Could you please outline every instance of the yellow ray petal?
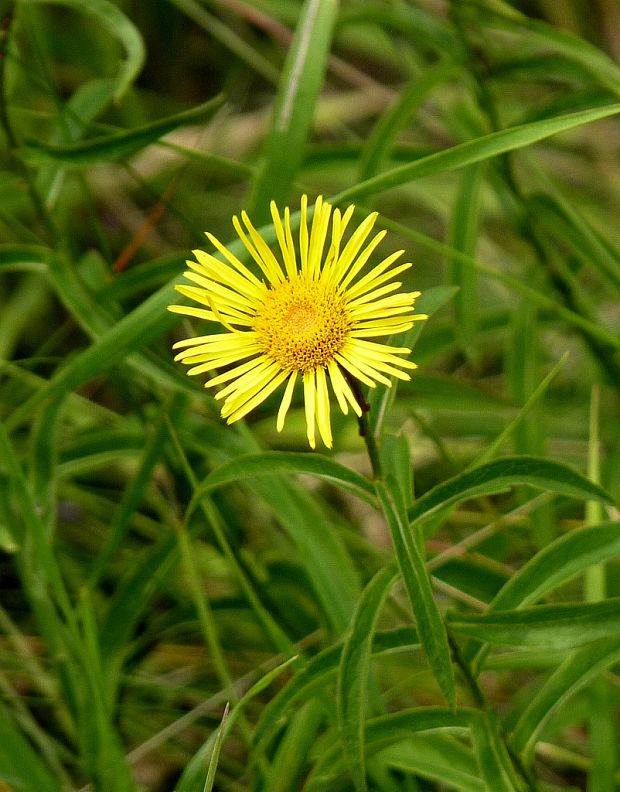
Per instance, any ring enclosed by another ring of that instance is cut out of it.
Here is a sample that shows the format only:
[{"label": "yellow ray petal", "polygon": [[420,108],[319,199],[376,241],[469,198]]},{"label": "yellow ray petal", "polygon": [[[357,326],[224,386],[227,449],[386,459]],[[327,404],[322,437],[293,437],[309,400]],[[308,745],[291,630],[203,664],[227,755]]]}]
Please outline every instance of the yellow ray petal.
[{"label": "yellow ray petal", "polygon": [[320,367],[315,370],[316,382],[316,413],[318,429],[324,444],[328,448],[332,448],[333,443],[330,419],[330,412],[329,395],[325,371],[324,367]]},{"label": "yellow ray petal", "polygon": [[315,430],[316,394],[315,375],[314,370],[307,370],[303,375],[305,413],[307,428],[307,435],[308,441],[312,449],[316,449]]},{"label": "yellow ray petal", "polygon": [[285,418],[291,403],[295,384],[297,379],[297,371],[291,371],[286,387],[278,412],[277,417],[276,428],[278,432],[281,432],[284,426]]}]

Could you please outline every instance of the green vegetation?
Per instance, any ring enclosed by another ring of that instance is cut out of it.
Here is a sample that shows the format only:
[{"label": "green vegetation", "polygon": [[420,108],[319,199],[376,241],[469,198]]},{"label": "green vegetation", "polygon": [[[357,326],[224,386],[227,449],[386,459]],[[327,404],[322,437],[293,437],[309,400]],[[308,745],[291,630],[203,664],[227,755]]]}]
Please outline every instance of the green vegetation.
[{"label": "green vegetation", "polygon": [[[620,619],[620,299],[620,13],[612,2],[465,0],[0,0],[0,792],[295,792],[551,792],[564,789],[612,792],[619,787]],[[356,210],[356,222],[375,209],[388,235],[378,255],[403,247],[414,266],[402,274],[403,290],[423,292],[415,307],[430,317],[393,341],[419,365],[410,380],[364,393],[370,407],[362,422],[333,408],[334,451],[309,451],[299,383],[283,432],[276,433],[277,392],[240,422],[227,427],[212,393],[173,360],[172,342],[213,328],[167,311],[192,248],[212,250],[206,230],[243,256],[230,219],[243,209],[271,240],[269,200],[296,213],[301,193]]]}]

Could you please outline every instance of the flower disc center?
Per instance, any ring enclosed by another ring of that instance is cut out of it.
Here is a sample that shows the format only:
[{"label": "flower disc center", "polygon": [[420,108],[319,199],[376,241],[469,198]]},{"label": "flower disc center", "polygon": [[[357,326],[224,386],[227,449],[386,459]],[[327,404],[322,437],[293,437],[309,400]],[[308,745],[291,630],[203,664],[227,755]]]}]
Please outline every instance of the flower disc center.
[{"label": "flower disc center", "polygon": [[255,318],[253,327],[264,352],[283,368],[302,372],[326,365],[343,346],[347,338],[351,322],[347,314],[344,298],[332,287],[299,275],[278,285],[270,290]]}]

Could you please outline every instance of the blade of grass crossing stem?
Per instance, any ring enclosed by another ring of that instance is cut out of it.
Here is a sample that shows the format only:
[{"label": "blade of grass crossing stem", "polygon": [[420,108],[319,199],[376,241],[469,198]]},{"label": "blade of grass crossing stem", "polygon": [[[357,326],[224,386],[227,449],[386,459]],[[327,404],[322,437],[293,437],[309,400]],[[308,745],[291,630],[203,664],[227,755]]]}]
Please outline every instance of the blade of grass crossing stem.
[{"label": "blade of grass crossing stem", "polygon": [[364,743],[364,733],[372,644],[377,621],[382,607],[395,581],[395,575],[392,566],[387,566],[378,572],[363,591],[353,616],[351,628],[343,647],[338,674],[337,695],[337,707],[339,728],[345,757],[357,792],[365,792],[367,788]]},{"label": "blade of grass crossing stem", "polygon": [[[615,776],[618,754],[613,691],[608,680],[603,676],[599,676],[593,681],[588,694],[590,707],[589,725],[592,767],[588,779],[588,792],[612,792],[616,789]],[[600,483],[600,388],[595,384],[591,390],[589,427],[588,472],[590,479],[596,483]],[[589,567],[585,571],[584,581],[585,599],[589,602],[597,602],[605,599],[607,590],[606,579],[606,570],[603,562]],[[602,517],[602,505],[597,501],[588,501],[586,505],[586,524],[590,526],[599,522]]]},{"label": "blade of grass crossing stem", "polygon": [[338,9],[338,0],[305,0],[291,47],[289,51],[277,95],[270,129],[264,148],[264,158],[257,174],[248,203],[248,211],[255,223],[261,224],[269,218],[269,201],[274,200],[279,206],[286,202],[291,184],[303,159],[306,144],[311,128],[316,102],[322,86],[331,45],[333,28]]},{"label": "blade of grass crossing stem", "polygon": [[219,758],[224,739],[226,722],[229,714],[229,703],[227,703],[225,708],[215,741],[209,764],[203,792],[212,792]]},{"label": "blade of grass crossing stem", "polygon": [[[381,437],[385,418],[394,402],[398,387],[398,380],[394,378],[391,388],[385,387],[379,387],[372,389],[368,397],[370,407],[369,414],[369,421],[372,431],[376,437]],[[416,310],[430,317],[438,310],[455,296],[457,288],[453,286],[439,286],[425,290],[421,296],[416,300]],[[403,335],[398,336],[398,345],[406,347],[413,351],[418,340],[424,328],[424,322],[417,322]]]},{"label": "blade of grass crossing stem", "polygon": [[491,444],[484,449],[484,450],[476,459],[473,467],[477,467],[491,460],[499,450],[506,440],[514,433],[521,423],[546,391],[568,359],[568,352],[565,352],[559,360],[537,386],[527,399],[518,413],[507,425]]},{"label": "blade of grass crossing stem", "polygon": [[[303,667],[297,669],[295,675],[285,687],[273,697],[264,709],[256,728],[254,738],[256,743],[267,743],[274,735],[279,725],[285,717],[286,710],[300,700],[308,700],[316,693],[332,682],[340,663],[342,644],[338,643],[327,648],[308,660]],[[417,633],[413,627],[375,632],[372,650],[373,654],[379,654],[396,650],[413,651],[420,648]]]},{"label": "blade of grass crossing stem", "polygon": [[620,104],[613,104],[504,129],[427,156],[405,165],[397,167],[349,188],[330,199],[339,204],[368,195],[373,195],[383,191],[404,185],[416,179],[452,171],[462,167],[489,159],[498,155],[526,147],[552,136],[620,113]]},{"label": "blade of grass crossing stem", "polygon": [[445,626],[434,599],[429,576],[423,559],[410,527],[402,497],[393,480],[389,482],[377,481],[376,486],[384,515],[391,533],[400,569],[416,620],[419,637],[435,677],[444,696],[451,707],[455,707],[456,697],[454,674]]},{"label": "blade of grass crossing stem", "polygon": [[114,95],[114,100],[118,103],[139,74],[145,61],[146,55],[144,44],[141,36],[138,30],[126,15],[115,5],[107,0],[89,0],[88,4],[80,0],[32,0],[31,4],[59,4],[83,14],[93,17],[97,24],[106,29],[109,34],[121,43],[127,56],[119,61],[120,65],[116,79],[117,85]]},{"label": "blade of grass crossing stem", "polygon": [[[475,253],[479,234],[482,186],[486,163],[480,163],[466,168],[462,175],[453,208],[449,231],[449,237],[452,248],[473,257]],[[459,344],[469,361],[475,364],[478,358],[477,341],[478,291],[476,271],[462,257],[451,257],[450,264],[450,282],[459,288],[455,298],[455,320],[458,331]]]}]

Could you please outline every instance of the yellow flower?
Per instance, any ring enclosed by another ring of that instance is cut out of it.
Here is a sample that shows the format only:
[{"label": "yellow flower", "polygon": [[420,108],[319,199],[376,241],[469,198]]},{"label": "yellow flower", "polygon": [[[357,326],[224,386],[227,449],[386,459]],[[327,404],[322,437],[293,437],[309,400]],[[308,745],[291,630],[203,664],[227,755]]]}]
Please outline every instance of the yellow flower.
[{"label": "yellow flower", "polygon": [[355,207],[351,206],[342,214],[318,197],[310,228],[308,223],[307,196],[302,197],[298,244],[293,238],[288,207],[282,219],[274,202],[270,205],[281,258],[277,258],[243,212],[232,220],[235,230],[264,277],[260,279],[214,236],[206,234],[225,262],[201,250],[193,251],[197,261],[187,261],[190,269],[184,276],[195,285],[178,285],[177,290],[203,307],[169,305],[171,311],[221,324],[226,332],[190,338],[174,344],[183,350],[174,358],[192,366],[189,375],[222,370],[206,382],[206,386],[224,386],[214,398],[223,400],[221,414],[230,424],[246,415],[286,381],[286,385],[277,418],[277,430],[281,432],[298,376],[303,384],[308,441],[313,449],[316,445],[316,426],[326,447],[332,447],[328,380],[342,412],[347,414],[349,404],[359,417],[363,411],[349,383],[353,378],[373,388],[378,381],[390,387],[391,381],[386,375],[409,379],[405,370],[417,367],[403,357],[411,352],[406,348],[394,348],[368,339],[403,332],[425,316],[413,314],[413,304],[419,292],[398,293],[401,284],[391,279],[412,265],[408,263],[392,266],[404,251],[394,252],[363,275],[364,267],[386,232],[381,230],[366,244],[378,214],[371,214],[342,242]]}]

